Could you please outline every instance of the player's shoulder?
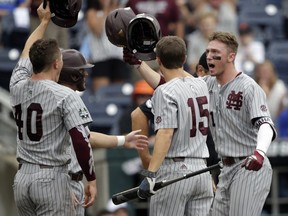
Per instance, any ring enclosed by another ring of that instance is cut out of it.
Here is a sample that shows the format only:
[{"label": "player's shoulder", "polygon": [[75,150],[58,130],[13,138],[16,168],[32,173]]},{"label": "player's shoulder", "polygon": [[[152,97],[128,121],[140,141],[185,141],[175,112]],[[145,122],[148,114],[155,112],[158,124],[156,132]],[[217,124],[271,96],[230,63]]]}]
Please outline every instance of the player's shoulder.
[{"label": "player's shoulder", "polygon": [[206,76],[199,78],[202,79],[204,81],[205,81],[208,86],[211,85],[211,84],[216,82],[216,77],[214,76],[206,75]]},{"label": "player's shoulder", "polygon": [[190,77],[190,79],[194,82],[196,82],[206,84],[205,79],[206,76],[202,77],[192,77],[194,76]]},{"label": "player's shoulder", "polygon": [[49,81],[51,80],[47,81],[50,83],[47,85],[49,89],[50,87],[50,89],[55,92],[59,92],[64,95],[66,94],[70,94],[71,92],[75,92],[72,89],[67,87],[63,85],[61,85],[54,81]]},{"label": "player's shoulder", "polygon": [[237,78],[237,82],[239,82],[243,84],[243,85],[247,87],[250,86],[257,86],[257,84],[255,80],[253,78],[246,74],[242,72],[240,72],[238,76],[235,78]]},{"label": "player's shoulder", "polygon": [[80,97],[75,91],[70,88],[59,84],[53,81],[49,80],[47,80],[46,85],[47,89],[52,93],[59,99],[64,99],[68,97],[69,96],[73,96],[74,98],[79,97],[80,99]]}]

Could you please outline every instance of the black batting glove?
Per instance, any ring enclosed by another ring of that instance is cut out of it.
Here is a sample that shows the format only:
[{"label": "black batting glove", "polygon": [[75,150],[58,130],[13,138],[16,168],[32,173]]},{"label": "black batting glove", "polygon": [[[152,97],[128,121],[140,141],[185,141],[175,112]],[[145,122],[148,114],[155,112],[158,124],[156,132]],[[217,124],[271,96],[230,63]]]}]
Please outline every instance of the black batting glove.
[{"label": "black batting glove", "polygon": [[156,182],[156,172],[152,172],[147,170],[144,170],[140,173],[145,177],[141,183],[137,192],[138,197],[141,199],[146,199],[155,194],[157,192],[153,190]]}]

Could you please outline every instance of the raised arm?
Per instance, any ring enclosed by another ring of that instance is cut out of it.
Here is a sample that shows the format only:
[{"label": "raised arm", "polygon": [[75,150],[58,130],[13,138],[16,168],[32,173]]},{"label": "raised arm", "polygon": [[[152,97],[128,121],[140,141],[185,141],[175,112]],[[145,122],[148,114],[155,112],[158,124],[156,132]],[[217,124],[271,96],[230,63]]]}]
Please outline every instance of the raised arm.
[{"label": "raised arm", "polygon": [[159,85],[161,78],[160,74],[152,69],[147,63],[136,58],[127,48],[123,48],[123,60],[127,63],[134,66],[138,71],[143,79],[154,89]]},{"label": "raised arm", "polygon": [[43,38],[45,32],[50,20],[51,16],[50,8],[49,5],[49,1],[47,1],[47,5],[45,9],[43,7],[43,3],[38,7],[37,11],[40,22],[39,26],[33,31],[29,37],[26,42],[23,50],[21,56],[21,58],[28,58],[29,56],[29,52],[30,48],[34,42],[38,40]]},{"label": "raised arm", "polygon": [[[165,83],[164,77],[162,77],[159,73],[155,71],[144,61],[142,61],[136,58],[127,48],[123,48],[123,61],[129,64],[134,66],[138,71],[143,79],[154,89],[155,89],[160,85],[164,83]],[[185,71],[185,73],[187,76],[191,76],[192,75]]]},{"label": "raised arm", "polygon": [[14,86],[19,82],[22,80],[26,80],[32,76],[32,65],[28,58],[29,58],[29,51],[33,43],[39,39],[42,39],[46,30],[47,27],[50,20],[51,14],[49,6],[49,1],[45,9],[43,7],[43,3],[39,6],[37,10],[40,21],[40,23],[38,27],[34,30],[28,38],[26,42],[23,50],[17,65],[15,67],[12,73],[9,86],[10,86],[10,92]]}]

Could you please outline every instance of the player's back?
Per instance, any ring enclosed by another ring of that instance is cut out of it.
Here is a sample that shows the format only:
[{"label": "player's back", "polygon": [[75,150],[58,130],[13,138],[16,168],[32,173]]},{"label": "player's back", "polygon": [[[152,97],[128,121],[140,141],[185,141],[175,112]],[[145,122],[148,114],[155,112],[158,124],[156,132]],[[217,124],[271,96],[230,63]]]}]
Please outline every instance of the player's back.
[{"label": "player's back", "polygon": [[[209,114],[208,107],[209,97],[206,83],[202,79],[191,77],[187,77],[183,78],[176,78],[162,85],[157,88],[155,94],[161,90],[165,100],[168,100],[167,106],[172,106],[170,107],[164,108],[162,112],[171,112],[167,114],[162,114],[169,120],[162,119],[164,127],[169,128],[177,128],[174,133],[171,146],[167,155],[167,157],[183,156],[186,157],[209,157],[207,146],[205,145],[208,132],[208,120]],[[157,115],[155,112],[155,127],[157,127]],[[177,115],[177,119],[168,116],[173,116]]]},{"label": "player's back", "polygon": [[[73,118],[73,115],[79,115],[79,104],[83,103],[71,89],[62,86],[51,80],[34,81],[30,80],[26,80],[19,83],[11,89],[11,104],[14,110],[15,119],[18,129],[18,139],[17,156],[18,160],[22,160],[31,163],[50,165],[64,165],[70,158],[70,148],[69,139],[70,137],[68,131],[75,124],[80,126],[81,122],[76,124],[73,119],[69,119],[67,117]],[[73,113],[73,108],[75,109]]]}]

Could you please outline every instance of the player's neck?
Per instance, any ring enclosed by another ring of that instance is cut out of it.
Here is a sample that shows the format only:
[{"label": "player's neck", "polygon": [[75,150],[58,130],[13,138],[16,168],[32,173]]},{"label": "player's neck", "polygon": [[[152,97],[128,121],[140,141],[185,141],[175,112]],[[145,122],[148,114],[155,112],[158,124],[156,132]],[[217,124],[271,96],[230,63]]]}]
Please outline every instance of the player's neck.
[{"label": "player's neck", "polygon": [[36,74],[34,73],[32,74],[31,79],[32,80],[36,80],[34,81],[41,80],[49,80],[56,81],[56,77],[52,75],[54,74],[47,72],[41,72]]},{"label": "player's neck", "polygon": [[187,76],[184,70],[182,69],[184,68],[180,68],[176,69],[163,69],[162,72],[164,77],[167,83],[170,79],[171,80],[177,77],[185,77]]},{"label": "player's neck", "polygon": [[220,74],[216,77],[219,84],[222,86],[226,84],[237,77],[239,73],[235,68],[236,67],[234,67],[227,69],[227,68]]}]

